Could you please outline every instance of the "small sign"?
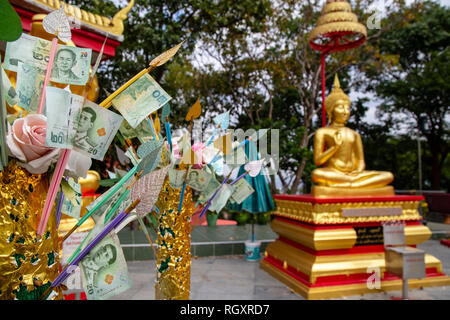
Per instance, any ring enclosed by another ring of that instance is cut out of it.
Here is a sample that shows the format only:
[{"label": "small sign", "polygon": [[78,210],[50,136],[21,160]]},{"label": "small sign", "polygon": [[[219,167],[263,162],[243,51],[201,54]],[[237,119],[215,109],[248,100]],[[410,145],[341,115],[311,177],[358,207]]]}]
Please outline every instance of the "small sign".
[{"label": "small sign", "polygon": [[402,215],[402,208],[400,207],[378,207],[376,208],[346,208],[342,209],[342,216],[345,217],[355,217],[376,216],[391,216]]},{"label": "small sign", "polygon": [[389,224],[383,226],[384,245],[387,246],[404,246],[405,244],[404,224]]}]

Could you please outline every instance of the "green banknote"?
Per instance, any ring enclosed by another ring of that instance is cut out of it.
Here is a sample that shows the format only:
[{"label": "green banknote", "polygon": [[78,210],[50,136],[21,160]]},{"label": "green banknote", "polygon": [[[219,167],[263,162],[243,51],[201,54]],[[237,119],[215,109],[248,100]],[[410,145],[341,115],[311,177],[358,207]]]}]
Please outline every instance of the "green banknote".
[{"label": "green banknote", "polygon": [[69,178],[67,182],[64,178],[61,182],[61,185],[64,196],[63,203],[62,202],[61,212],[78,220],[80,217],[82,196],[81,189],[81,185],[76,182],[73,178]]},{"label": "green banknote", "polygon": [[183,183],[185,178],[186,172],[185,170],[179,170],[172,168],[168,170],[168,173],[170,186],[173,188],[178,189],[182,187]]},{"label": "green banknote", "polygon": [[235,202],[239,204],[240,204],[248,197],[254,192],[254,190],[250,184],[243,178],[240,179],[240,180],[233,185],[234,189],[232,194],[231,195],[231,199]]},{"label": "green banknote", "polygon": [[216,177],[212,177],[209,181],[208,185],[207,186],[201,193],[198,200],[199,201],[202,203],[203,203],[210,199],[214,193],[221,185],[215,178]]},{"label": "green banknote", "polygon": [[126,120],[124,121],[123,121],[121,126],[119,129],[120,133],[122,134],[125,139],[131,139],[137,137],[140,141],[142,143],[152,140],[154,136],[153,133],[151,126],[147,120],[145,120],[139,123],[136,128],[132,128]]},{"label": "green banknote", "polygon": [[51,46],[51,42],[47,40],[39,38],[23,33],[19,39],[15,41],[7,43],[5,55],[4,66],[6,70],[17,72],[18,68],[19,62],[24,62],[35,67],[46,69],[49,58]]},{"label": "green banknote", "polygon": [[6,73],[2,67],[0,67],[1,68],[2,76],[2,89],[4,93],[6,100],[7,103],[11,106],[13,106],[18,103],[19,99],[19,98]]},{"label": "green banknote", "polygon": [[73,149],[74,141],[78,119],[83,101],[83,97],[73,94],[68,91],[54,87],[46,87],[46,113],[47,119],[46,142],[46,146],[57,148]]},{"label": "green banknote", "polygon": [[38,110],[39,102],[44,82],[45,74],[45,69],[40,68],[38,67],[32,66],[24,62],[19,62],[18,65],[17,73],[16,90],[18,94],[19,100],[17,104],[29,112],[36,113]]},{"label": "green banknote", "polygon": [[[50,80],[59,83],[82,85],[86,84],[89,77],[89,73],[92,51],[92,49],[86,48],[81,48],[63,45],[57,45],[54,63],[51,71]],[[13,42],[8,42],[5,54],[5,69],[16,72],[18,72],[19,66],[19,62],[25,63],[31,66],[40,68],[46,70],[50,56],[51,42],[46,40],[29,35],[24,33],[19,39]]]},{"label": "green banknote", "polygon": [[209,183],[209,182],[213,177],[213,175],[208,173],[203,170],[197,169],[190,169],[188,173],[187,182],[187,184],[195,190],[202,192],[206,189]]},{"label": "green banknote", "polygon": [[[81,261],[79,265],[81,269],[82,284],[88,300],[106,300],[127,290],[132,287],[132,282],[129,276],[127,266],[118,237],[115,232],[111,232],[96,245]],[[85,244],[87,244],[91,241],[86,241]]]},{"label": "green banknote", "polygon": [[89,156],[94,159],[102,161],[104,156],[120,126],[123,119],[120,115],[101,107],[87,99],[82,108],[83,97],[71,93],[65,90],[53,87],[46,87],[46,112],[47,120],[46,145],[52,147],[69,149],[73,149]]},{"label": "green banknote", "polygon": [[89,72],[91,60],[92,50],[87,48],[81,48],[62,45],[58,45],[54,60],[54,64],[51,71],[50,80],[55,82],[68,84],[81,85],[85,85],[89,78]]},{"label": "green banknote", "polygon": [[122,114],[132,128],[136,128],[146,117],[166,104],[171,98],[150,75],[146,73],[112,100],[112,103],[117,110]]}]

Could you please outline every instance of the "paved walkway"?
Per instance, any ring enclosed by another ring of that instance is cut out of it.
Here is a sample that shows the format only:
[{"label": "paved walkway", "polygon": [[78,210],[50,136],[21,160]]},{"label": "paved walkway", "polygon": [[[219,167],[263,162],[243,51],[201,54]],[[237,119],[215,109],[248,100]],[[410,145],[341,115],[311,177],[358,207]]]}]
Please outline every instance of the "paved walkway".
[{"label": "paved walkway", "polygon": [[[259,263],[247,262],[243,255],[233,255],[229,256],[192,258],[191,279],[191,300],[305,300],[301,296],[295,293],[289,288],[259,268]],[[134,283],[131,289],[113,298],[119,300],[153,300],[155,296],[154,292],[155,274],[155,264],[153,259],[145,261],[128,261],[130,275]],[[409,289],[409,298],[416,300],[450,300],[450,286],[443,287],[427,287],[421,290],[417,289]],[[442,261],[444,272],[450,276],[450,248],[443,246],[436,240],[430,240],[418,247],[433,255]],[[384,293],[378,293],[344,297],[337,300],[388,300],[392,297],[401,297],[401,290]]]}]

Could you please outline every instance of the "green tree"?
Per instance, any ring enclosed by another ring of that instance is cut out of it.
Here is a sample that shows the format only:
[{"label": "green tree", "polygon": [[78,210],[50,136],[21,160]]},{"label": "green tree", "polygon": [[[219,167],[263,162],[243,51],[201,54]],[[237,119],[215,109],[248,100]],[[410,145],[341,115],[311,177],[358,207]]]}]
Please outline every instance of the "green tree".
[{"label": "green tree", "polygon": [[380,37],[377,44],[382,55],[391,56],[391,60],[373,65],[366,73],[373,85],[369,86],[382,100],[381,109],[390,123],[407,129],[413,136],[419,134],[427,139],[426,145],[431,155],[431,169],[429,179],[432,189],[441,189],[442,169],[446,162],[450,150],[449,129],[448,121],[450,101],[448,93],[450,89],[450,10],[438,4],[426,1],[403,9],[403,11],[395,14],[405,17],[401,27],[391,29]]}]

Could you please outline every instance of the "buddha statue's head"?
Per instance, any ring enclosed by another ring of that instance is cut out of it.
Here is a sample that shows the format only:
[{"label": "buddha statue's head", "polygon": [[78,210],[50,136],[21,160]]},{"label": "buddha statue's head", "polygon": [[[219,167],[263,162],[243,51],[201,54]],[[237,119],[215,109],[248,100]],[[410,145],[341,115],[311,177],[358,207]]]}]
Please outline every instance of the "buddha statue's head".
[{"label": "buddha statue's head", "polygon": [[343,91],[340,87],[339,79],[336,73],[335,77],[333,90],[330,93],[325,100],[325,107],[329,121],[330,122],[336,122],[344,124],[346,123],[350,115],[350,108],[351,102],[349,97]]}]

